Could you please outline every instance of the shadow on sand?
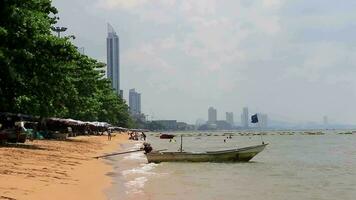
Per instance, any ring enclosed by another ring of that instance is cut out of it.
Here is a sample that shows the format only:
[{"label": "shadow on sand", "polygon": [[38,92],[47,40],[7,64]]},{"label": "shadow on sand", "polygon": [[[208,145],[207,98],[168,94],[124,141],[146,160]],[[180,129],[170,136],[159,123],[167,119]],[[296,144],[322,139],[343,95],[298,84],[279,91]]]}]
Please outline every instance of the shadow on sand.
[{"label": "shadow on sand", "polygon": [[3,147],[12,148],[20,148],[25,149],[40,150],[46,150],[46,148],[39,147],[39,146],[34,144],[30,144],[14,143],[6,143],[4,144],[0,144],[0,148],[5,148]]}]

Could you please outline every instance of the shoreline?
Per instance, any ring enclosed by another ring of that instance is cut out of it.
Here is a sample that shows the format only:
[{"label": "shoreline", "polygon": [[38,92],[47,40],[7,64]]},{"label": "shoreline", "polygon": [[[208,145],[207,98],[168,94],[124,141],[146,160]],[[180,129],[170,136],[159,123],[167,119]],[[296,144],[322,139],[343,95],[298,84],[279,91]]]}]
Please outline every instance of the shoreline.
[{"label": "shoreline", "polygon": [[105,159],[95,159],[94,156],[121,150],[123,144],[128,141],[128,135],[124,133],[118,134],[109,141],[106,136],[79,136],[65,141],[37,140],[32,142],[28,142],[23,145],[19,145],[0,147],[0,156],[2,160],[0,167],[0,199],[29,199],[84,199],[88,200],[95,199],[107,199],[107,191],[112,185],[113,178],[109,175],[114,171],[113,166]]},{"label": "shoreline", "polygon": [[[124,199],[130,200],[133,199],[148,199],[143,196],[137,193],[143,189],[143,185],[138,188],[137,187],[141,183],[135,178],[144,176],[144,174],[140,174],[145,171],[147,163],[145,156],[143,156],[142,152],[137,152],[129,154],[111,157],[111,158],[107,160],[109,164],[113,167],[114,171],[111,175],[113,181],[111,187],[106,190],[107,197],[109,200]],[[126,150],[137,149],[137,147],[142,145],[142,141],[132,141],[132,140],[128,142],[120,145]]]}]

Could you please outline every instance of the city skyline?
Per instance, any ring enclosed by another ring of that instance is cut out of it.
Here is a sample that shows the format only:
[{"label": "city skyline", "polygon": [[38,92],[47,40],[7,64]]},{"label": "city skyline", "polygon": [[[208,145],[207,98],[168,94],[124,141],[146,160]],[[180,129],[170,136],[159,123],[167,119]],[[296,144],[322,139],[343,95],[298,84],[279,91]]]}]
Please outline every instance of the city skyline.
[{"label": "city skyline", "polygon": [[[205,118],[208,105],[214,105],[223,111],[232,111],[238,114],[244,105],[248,105],[251,112],[268,113],[271,119],[295,123],[320,122],[321,116],[328,115],[333,123],[355,124],[356,118],[356,82],[354,78],[356,61],[354,57],[355,51],[352,45],[356,41],[353,36],[354,28],[346,25],[354,23],[356,16],[353,11],[351,1],[341,5],[335,2],[315,1],[270,1],[266,0],[256,1],[157,1],[133,1],[79,0],[74,3],[55,0],[54,3],[60,11],[60,19],[58,25],[69,27],[65,34],[77,36],[73,43],[80,47],[85,47],[86,54],[102,61],[106,60],[105,48],[102,39],[106,34],[104,26],[108,21],[115,27],[120,27],[120,43],[122,74],[121,86],[127,93],[130,88],[139,88],[145,95],[145,106],[143,112],[161,119],[175,119],[192,123],[198,118]],[[225,113],[219,112],[217,117],[223,119]],[[325,21],[330,22],[333,26],[326,25]]]}]

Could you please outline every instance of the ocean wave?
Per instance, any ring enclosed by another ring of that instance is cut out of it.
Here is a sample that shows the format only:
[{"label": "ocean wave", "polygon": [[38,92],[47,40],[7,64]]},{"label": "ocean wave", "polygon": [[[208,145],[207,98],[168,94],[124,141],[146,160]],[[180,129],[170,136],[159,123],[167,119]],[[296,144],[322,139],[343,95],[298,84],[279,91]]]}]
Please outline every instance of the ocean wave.
[{"label": "ocean wave", "polygon": [[148,163],[150,164],[141,164],[141,166],[136,168],[131,169],[122,171],[122,174],[125,176],[133,174],[141,174],[152,175],[157,174],[153,172],[149,172],[154,169],[158,164],[152,163]]},{"label": "ocean wave", "polygon": [[132,147],[129,148],[129,150],[134,150],[138,149],[142,147],[142,142],[135,142]]},{"label": "ocean wave", "polygon": [[124,160],[139,160],[146,161],[146,159],[145,155],[141,152],[136,152],[138,153],[131,153],[123,157]]},{"label": "ocean wave", "polygon": [[140,189],[144,188],[145,183],[149,180],[145,177],[138,177],[131,181],[128,181],[125,185],[129,190],[126,191],[126,193],[140,193],[143,191]]}]

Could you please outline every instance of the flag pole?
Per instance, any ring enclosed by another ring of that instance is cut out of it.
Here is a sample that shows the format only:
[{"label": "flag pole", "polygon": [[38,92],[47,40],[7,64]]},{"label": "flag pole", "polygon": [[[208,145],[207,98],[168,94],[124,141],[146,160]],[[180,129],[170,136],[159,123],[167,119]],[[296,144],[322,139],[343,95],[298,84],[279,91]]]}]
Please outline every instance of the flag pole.
[{"label": "flag pole", "polygon": [[264,144],[263,136],[262,135],[262,124],[261,126],[259,121],[260,129],[260,136],[262,144]]},{"label": "flag pole", "polygon": [[264,144],[263,138],[262,135],[262,126],[260,126],[260,120],[258,119],[258,115],[256,112],[256,114],[251,116],[251,123],[255,123],[257,127],[257,128],[260,132],[260,134],[259,132],[262,144]]},{"label": "flag pole", "polygon": [[260,124],[260,120],[258,120],[258,125],[260,129],[260,136],[262,144],[264,144],[262,133],[262,124]]}]

